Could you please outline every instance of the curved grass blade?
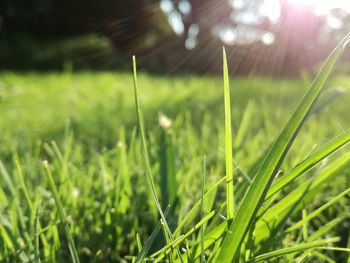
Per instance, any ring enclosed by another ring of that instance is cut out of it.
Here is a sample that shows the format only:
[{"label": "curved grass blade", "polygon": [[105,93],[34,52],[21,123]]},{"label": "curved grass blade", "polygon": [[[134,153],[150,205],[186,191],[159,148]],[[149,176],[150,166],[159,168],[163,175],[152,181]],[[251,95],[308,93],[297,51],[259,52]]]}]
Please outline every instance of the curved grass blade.
[{"label": "curved grass blade", "polygon": [[[147,147],[144,129],[144,123],[143,119],[141,106],[138,91],[137,71],[136,62],[136,58],[134,55],[132,59],[133,63],[133,67],[134,89],[134,93],[138,125],[139,130],[140,134],[140,138],[142,147],[142,153],[144,164],[146,171],[147,180],[150,186],[153,198],[160,216],[169,235],[170,241],[173,241],[174,239],[165,217],[160,204],[156,191],[152,173],[149,160]],[[181,253],[177,250],[177,255],[181,258]]]},{"label": "curved grass blade", "polygon": [[151,189],[153,198],[161,218],[166,226],[168,232],[171,234],[170,230],[167,224],[167,222],[161,207],[160,204],[156,191],[152,173],[150,166],[147,148],[145,136],[142,112],[140,101],[138,93],[137,71],[136,64],[136,59],[134,55],[133,58],[133,66],[134,88],[134,92],[136,108],[139,129],[141,142],[142,146],[142,153],[144,164],[145,165],[147,178]]},{"label": "curved grass blade", "polygon": [[350,142],[350,130],[347,130],[342,134],[338,136],[317,150],[313,153],[291,170],[273,184],[267,194],[266,198],[269,198],[304,173],[312,168],[327,157],[344,146]]},{"label": "curved grass blade", "polygon": [[[271,225],[272,221],[274,225],[280,225],[281,220],[287,212],[289,207],[299,202],[301,196],[303,196],[303,204],[306,204],[315,197],[316,194],[326,187],[328,182],[337,176],[350,162],[350,153],[348,153],[338,159],[325,168],[314,178],[310,178],[308,183],[306,182],[302,184],[295,189],[278,202],[268,209],[258,220],[255,225],[255,242],[257,243],[266,238],[270,236],[271,226],[267,226],[267,222]],[[303,207],[299,205],[295,210],[294,213]],[[302,194],[307,191],[305,195]]]},{"label": "curved grass blade", "polygon": [[345,46],[350,38],[349,33],[338,45],[330,55],[318,73],[310,87],[304,96],[280,135],[275,142],[266,157],[246,194],[225,236],[218,258],[218,262],[231,262],[237,253],[248,230],[255,218],[257,212],[264,200],[267,192],[283,160],[295,138],[303,124],[307,116],[319,95],[321,90],[329,76],[336,63],[343,52]]},{"label": "curved grass blade", "polygon": [[266,261],[269,259],[278,257],[289,254],[303,252],[308,249],[317,248],[323,245],[325,245],[331,243],[336,242],[340,239],[336,237],[335,238],[331,238],[303,244],[296,245],[292,247],[285,248],[273,251],[268,253],[262,254],[250,259],[248,262],[255,262]]}]

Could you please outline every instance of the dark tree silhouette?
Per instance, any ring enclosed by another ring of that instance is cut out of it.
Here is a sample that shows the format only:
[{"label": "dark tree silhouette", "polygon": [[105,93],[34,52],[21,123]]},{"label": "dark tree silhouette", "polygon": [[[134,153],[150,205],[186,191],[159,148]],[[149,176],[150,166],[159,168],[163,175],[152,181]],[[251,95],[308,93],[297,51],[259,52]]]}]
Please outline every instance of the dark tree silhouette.
[{"label": "dark tree silhouette", "polygon": [[[172,2],[172,10],[166,14],[160,10],[160,0],[73,0],[38,0],[34,1],[18,0],[1,0],[0,5],[0,35],[27,34],[37,38],[59,38],[90,33],[97,33],[108,37],[117,49],[126,55],[137,54],[142,63],[155,65],[168,71],[195,72],[203,73],[216,72],[221,68],[219,53],[223,44],[228,44],[227,49],[232,62],[232,70],[241,73],[257,72],[262,73],[279,73],[296,74],[305,69],[310,69],[323,58],[332,46],[340,32],[346,30],[346,25],[338,30],[330,30],[324,17],[316,15],[311,7],[306,6],[301,7],[288,0],[279,0],[280,10],[280,17],[274,22],[259,11],[265,0],[252,0],[240,1],[242,5],[236,6],[235,1],[225,0],[167,0]],[[166,19],[175,13],[182,18],[180,22],[183,27],[183,33],[177,36],[171,29]],[[334,10],[333,15],[345,21],[349,20],[349,15],[341,10]],[[274,41],[268,45],[263,43],[263,36],[267,33],[272,34]],[[224,31],[229,29],[233,41],[226,43],[222,35]],[[180,7],[185,2],[190,5],[190,12],[183,12]],[[320,40],[321,35],[329,35],[326,39]]]}]

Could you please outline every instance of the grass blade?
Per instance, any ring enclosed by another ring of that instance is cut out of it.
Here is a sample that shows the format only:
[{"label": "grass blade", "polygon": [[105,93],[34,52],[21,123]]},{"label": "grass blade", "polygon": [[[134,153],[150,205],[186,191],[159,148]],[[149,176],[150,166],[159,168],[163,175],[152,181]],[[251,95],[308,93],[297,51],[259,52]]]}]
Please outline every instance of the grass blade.
[{"label": "grass blade", "polygon": [[[179,222],[178,226],[174,232],[175,235],[177,236],[180,232],[184,225],[189,221],[191,221],[189,219],[194,217],[197,213],[200,208],[201,202],[201,200],[198,200],[187,213],[185,217]],[[210,187],[204,195],[203,198],[204,199],[203,201],[205,202],[210,198],[213,196],[215,197],[215,195],[219,186],[225,181],[225,178],[223,177],[211,187]]]},{"label": "grass blade", "polygon": [[346,145],[350,142],[350,130],[347,130],[342,134],[338,136],[322,147],[313,153],[309,156],[303,161],[274,183],[271,187],[267,194],[266,198],[269,198],[287,185],[305,172],[313,167],[330,155],[342,147]]},{"label": "grass blade", "polygon": [[[303,196],[303,203],[306,204],[312,200],[318,192],[320,192],[323,188],[327,186],[327,182],[329,182],[339,174],[350,162],[350,153],[348,153],[338,159],[325,168],[314,178],[310,178],[308,182],[303,183],[271,207],[258,220],[255,225],[255,242],[258,242],[270,236],[271,229],[271,224],[280,225],[280,220],[284,217],[283,215],[287,213],[289,207],[299,202],[301,196]],[[293,212],[300,211],[301,207],[300,204]],[[267,221],[270,225],[267,225]]]},{"label": "grass blade", "polygon": [[31,200],[29,196],[28,190],[23,178],[23,175],[21,166],[18,159],[16,157],[15,159],[15,163],[17,171],[17,176],[21,187],[25,198],[26,202],[31,214],[33,213],[33,206]]},{"label": "grass blade", "polygon": [[133,65],[134,87],[134,91],[136,108],[138,123],[139,130],[142,147],[142,153],[144,164],[145,165],[147,178],[151,189],[153,198],[161,218],[166,226],[168,232],[170,232],[168,225],[161,207],[160,204],[159,199],[157,195],[154,182],[149,160],[146,141],[145,136],[143,120],[142,112],[138,91],[137,72],[136,63],[136,59],[134,55],[133,57]]},{"label": "grass blade", "polygon": [[228,220],[232,220],[234,213],[234,199],[233,176],[233,168],[232,145],[232,135],[231,114],[230,91],[229,82],[228,69],[225,48],[223,48],[223,67],[224,89],[224,94],[225,116],[225,157],[226,179],[226,189],[227,211],[227,216]]},{"label": "grass blade", "polygon": [[[160,182],[162,191],[161,194],[162,207],[166,207],[168,204],[175,205],[177,196],[178,187],[178,183],[176,179],[176,166],[175,149],[174,144],[173,133],[170,127],[162,127],[161,136],[161,141],[160,143],[161,147],[160,152],[160,169],[161,175]],[[159,119],[168,118],[164,116],[160,115]]]},{"label": "grass blade", "polygon": [[345,46],[349,40],[350,34],[348,34],[338,45],[334,51],[330,55],[319,72],[305,95],[299,104],[282,132],[275,142],[262,164],[258,172],[246,194],[225,236],[218,258],[218,262],[231,262],[238,251],[245,235],[253,221],[257,212],[264,200],[267,192],[282,162],[297,134],[302,126],[305,119],[311,108],[318,97],[323,86],[339,58],[343,52]]},{"label": "grass blade", "polygon": [[40,204],[36,210],[34,224],[35,228],[34,239],[35,257],[35,262],[37,263],[41,263],[40,256],[39,238],[40,224],[39,214]]},{"label": "grass blade", "polygon": [[324,225],[316,231],[311,234],[308,238],[308,241],[314,241],[321,237],[321,236],[326,234],[330,232],[330,230],[344,220],[345,216],[338,216],[338,217],[332,220],[326,224]]},{"label": "grass blade", "polygon": [[244,111],[242,119],[240,125],[236,134],[234,144],[234,148],[236,149],[241,147],[245,139],[245,135],[246,135],[249,128],[250,123],[254,112],[255,105],[253,101],[250,101],[246,107]]},{"label": "grass blade", "polygon": [[44,161],[43,164],[44,169],[46,173],[49,183],[53,197],[55,201],[61,221],[64,227],[64,229],[68,243],[69,249],[71,254],[72,260],[75,263],[80,263],[78,255],[74,242],[73,237],[69,228],[68,222],[67,222],[64,210],[59,196],[57,188],[55,184],[47,161]]},{"label": "grass blade", "polygon": [[[136,59],[133,55],[133,67],[134,87],[134,91],[136,110],[141,143],[142,149],[142,153],[145,169],[146,167],[146,174],[148,183],[149,183],[153,198],[161,218],[168,233],[170,240],[171,241],[175,240],[174,239],[163,212],[157,195],[154,182],[149,160],[147,147],[144,129],[143,119],[141,106],[138,91],[137,70],[136,63]],[[181,258],[181,253],[177,250],[177,255]]]},{"label": "grass blade", "polygon": [[[178,246],[188,238],[195,232],[204,224],[205,224],[217,214],[222,209],[218,209],[212,211],[205,216],[193,227],[187,232],[176,239],[171,243],[167,245],[150,256],[153,257],[157,257],[157,261],[160,261],[166,255],[171,251],[171,249],[175,248]],[[222,223],[220,229],[216,229],[214,232],[210,232],[210,239],[206,236],[204,244],[206,250],[206,248],[213,243],[208,244],[207,239],[209,239],[209,242],[216,238],[220,237],[224,231],[224,227],[226,226],[226,223]]]},{"label": "grass blade", "polygon": [[347,189],[338,195],[334,197],[328,202],[312,212],[312,213],[309,214],[304,218],[289,228],[288,227],[287,232],[292,231],[298,228],[303,225],[303,224],[308,222],[312,219],[318,215],[327,208],[331,206],[333,204],[341,199],[345,196],[350,193],[350,188]]},{"label": "grass blade", "polygon": [[[203,159],[203,174],[202,178],[201,197],[201,218],[203,218],[204,214],[203,208],[204,196],[204,192],[206,176],[206,156],[204,156]],[[205,258],[204,253],[205,249],[204,244],[204,223],[200,228],[200,233],[201,251],[201,258],[200,262],[203,263],[205,262]]]},{"label": "grass blade", "polygon": [[315,248],[319,247],[326,244],[335,242],[339,240],[338,238],[328,238],[330,239],[326,239],[313,242],[296,245],[295,246],[281,249],[271,252],[259,255],[249,260],[248,262],[254,262],[265,261],[269,259],[274,258],[293,253],[303,252],[308,249]]},{"label": "grass blade", "polygon": [[[149,251],[155,239],[158,235],[158,234],[161,229],[161,222],[159,221],[143,247],[142,248],[137,257],[135,261],[135,263],[141,263],[144,259]],[[165,216],[167,215],[169,208],[169,206],[165,211]]]}]

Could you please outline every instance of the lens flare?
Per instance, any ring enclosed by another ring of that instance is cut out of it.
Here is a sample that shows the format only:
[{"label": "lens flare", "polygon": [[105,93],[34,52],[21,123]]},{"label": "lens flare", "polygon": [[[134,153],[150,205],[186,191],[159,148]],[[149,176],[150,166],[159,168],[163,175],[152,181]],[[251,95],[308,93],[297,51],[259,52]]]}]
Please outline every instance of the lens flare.
[{"label": "lens flare", "polygon": [[302,6],[308,6],[314,8],[316,13],[321,14],[328,13],[331,9],[338,8],[342,9],[350,13],[350,1],[344,0],[331,0],[333,1],[327,0],[287,0],[288,2]]}]

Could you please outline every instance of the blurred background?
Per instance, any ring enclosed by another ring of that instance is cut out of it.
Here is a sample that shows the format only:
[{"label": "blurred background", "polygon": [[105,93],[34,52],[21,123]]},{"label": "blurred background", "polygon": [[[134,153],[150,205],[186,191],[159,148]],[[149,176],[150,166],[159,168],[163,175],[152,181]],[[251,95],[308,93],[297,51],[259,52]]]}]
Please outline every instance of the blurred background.
[{"label": "blurred background", "polygon": [[[0,69],[7,70],[107,70],[111,69],[130,70],[130,55],[137,54],[139,66],[151,73],[216,74],[221,72],[221,47],[225,45],[229,58],[231,72],[237,74],[283,75],[294,76],[306,71],[314,71],[336,44],[350,29],[350,1],[344,0],[165,0],[77,0],[73,1],[63,0],[0,0]],[[345,66],[340,69],[347,71]],[[342,60],[347,60],[348,54]]]}]

